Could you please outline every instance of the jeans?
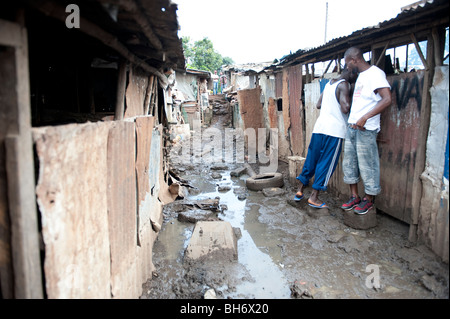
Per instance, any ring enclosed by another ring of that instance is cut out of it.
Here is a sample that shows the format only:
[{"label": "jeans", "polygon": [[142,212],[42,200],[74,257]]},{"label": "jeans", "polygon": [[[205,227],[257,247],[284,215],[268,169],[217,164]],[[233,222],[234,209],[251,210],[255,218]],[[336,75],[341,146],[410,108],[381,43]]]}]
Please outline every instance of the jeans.
[{"label": "jeans", "polygon": [[378,146],[376,140],[378,133],[376,130],[365,130],[363,131],[349,127],[347,136],[345,140],[343,164],[344,180],[345,184],[357,184],[362,177],[366,194],[374,196],[378,195],[381,191],[380,180],[380,166],[378,150]]},{"label": "jeans", "polygon": [[218,92],[218,82],[214,82],[213,85],[213,95],[216,95]]}]

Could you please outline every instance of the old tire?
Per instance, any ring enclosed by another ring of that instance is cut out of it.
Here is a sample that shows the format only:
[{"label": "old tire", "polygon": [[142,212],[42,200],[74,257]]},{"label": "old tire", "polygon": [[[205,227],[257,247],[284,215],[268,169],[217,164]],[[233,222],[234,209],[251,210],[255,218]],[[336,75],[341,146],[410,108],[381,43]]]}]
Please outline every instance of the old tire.
[{"label": "old tire", "polygon": [[265,188],[276,187],[282,187],[284,184],[283,175],[280,173],[267,173],[263,174],[260,174],[247,178],[246,183],[246,187],[251,190],[257,191],[261,190]]}]

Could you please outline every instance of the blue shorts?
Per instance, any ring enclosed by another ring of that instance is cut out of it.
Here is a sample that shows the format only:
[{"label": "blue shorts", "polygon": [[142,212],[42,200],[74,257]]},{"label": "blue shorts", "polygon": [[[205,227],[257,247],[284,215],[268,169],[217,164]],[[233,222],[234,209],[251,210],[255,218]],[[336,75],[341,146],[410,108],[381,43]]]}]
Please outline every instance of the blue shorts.
[{"label": "blue shorts", "polygon": [[302,184],[306,186],[309,184],[309,180],[314,176],[314,181],[312,188],[319,191],[324,191],[327,189],[327,185],[339,161],[339,157],[341,152],[343,139],[322,134],[313,133],[310,142],[307,155],[302,172],[297,178]]},{"label": "blue shorts", "polygon": [[377,130],[365,130],[363,131],[349,127],[347,136],[344,145],[343,171],[344,175],[344,182],[348,184],[357,184],[362,177],[366,194],[374,196],[379,194],[381,192],[380,179],[380,166],[378,150],[378,146],[376,140],[378,132]]}]

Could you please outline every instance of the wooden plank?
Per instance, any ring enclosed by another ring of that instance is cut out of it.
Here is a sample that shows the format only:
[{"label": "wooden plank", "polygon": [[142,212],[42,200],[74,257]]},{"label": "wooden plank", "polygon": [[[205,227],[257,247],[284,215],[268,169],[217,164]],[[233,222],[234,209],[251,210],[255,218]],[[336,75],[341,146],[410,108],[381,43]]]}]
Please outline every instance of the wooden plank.
[{"label": "wooden plank", "polygon": [[[0,264],[11,270],[11,256],[14,275],[14,298],[43,298],[42,276],[41,269],[37,215],[34,190],[34,175],[33,148],[31,134],[31,123],[28,57],[28,43],[26,29],[17,24],[0,20],[0,44],[14,47],[3,51],[1,62],[1,74],[0,78],[3,88],[0,92],[0,99],[2,103],[2,110],[0,116],[4,125],[0,131],[0,146],[4,143],[4,164],[6,168],[6,177],[3,173],[3,185],[2,196],[7,195],[7,207],[2,213],[2,220],[6,220],[4,214],[9,212],[10,229],[8,225],[4,226],[5,231],[10,230],[10,245],[11,255],[7,254]],[[11,286],[10,277],[5,285]],[[4,243],[5,236],[1,236]],[[14,40],[9,37],[14,36]]]},{"label": "wooden plank", "polygon": [[107,179],[108,187],[107,199],[108,215],[108,228],[111,256],[111,293],[114,298],[137,298],[135,290],[142,284],[136,282],[136,252],[137,241],[136,236],[137,230],[136,217],[137,213],[136,192],[135,149],[135,126],[134,122],[117,121],[109,131],[107,153],[107,167],[108,175]]},{"label": "wooden plank", "polygon": [[75,124],[51,127],[45,127],[33,130],[40,170],[36,189],[37,199],[42,218],[42,231],[45,247],[45,260],[44,265],[47,295],[49,299],[74,298],[111,298],[110,272],[111,267],[109,234],[108,230],[107,189],[107,143],[110,128],[114,122],[97,122],[99,123]]},{"label": "wooden plank", "polygon": [[128,84],[125,95],[126,103],[126,108],[124,118],[128,118],[133,117],[140,116],[144,115],[144,103],[147,85],[148,77],[138,72],[137,68],[131,68],[129,72],[128,80]]},{"label": "wooden plank", "polygon": [[302,89],[302,65],[297,65],[288,68],[289,76],[288,75],[289,87],[289,99],[290,135],[290,139],[292,151],[294,156],[305,156],[305,132],[303,111],[303,107],[301,99]]},{"label": "wooden plank", "polygon": [[115,120],[122,120],[124,116],[125,102],[125,90],[127,75],[127,62],[121,59],[119,63],[119,67],[117,85],[116,101],[115,114]]},{"label": "wooden plank", "polygon": [[421,60],[426,70],[430,69],[428,67],[427,61],[424,56],[422,51],[414,34],[415,33],[411,33],[410,35],[411,39],[413,42]]}]

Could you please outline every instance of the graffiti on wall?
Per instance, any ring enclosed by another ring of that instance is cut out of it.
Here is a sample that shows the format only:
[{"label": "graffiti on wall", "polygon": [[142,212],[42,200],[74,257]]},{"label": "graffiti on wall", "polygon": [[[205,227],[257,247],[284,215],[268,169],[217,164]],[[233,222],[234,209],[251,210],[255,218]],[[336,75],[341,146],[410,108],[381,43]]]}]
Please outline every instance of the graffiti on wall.
[{"label": "graffiti on wall", "polygon": [[408,104],[410,99],[416,100],[419,113],[421,109],[422,95],[424,80],[424,76],[416,73],[413,77],[408,74],[406,77],[400,76],[392,77],[391,90],[394,98],[395,95],[395,103],[399,111],[405,109]]}]

